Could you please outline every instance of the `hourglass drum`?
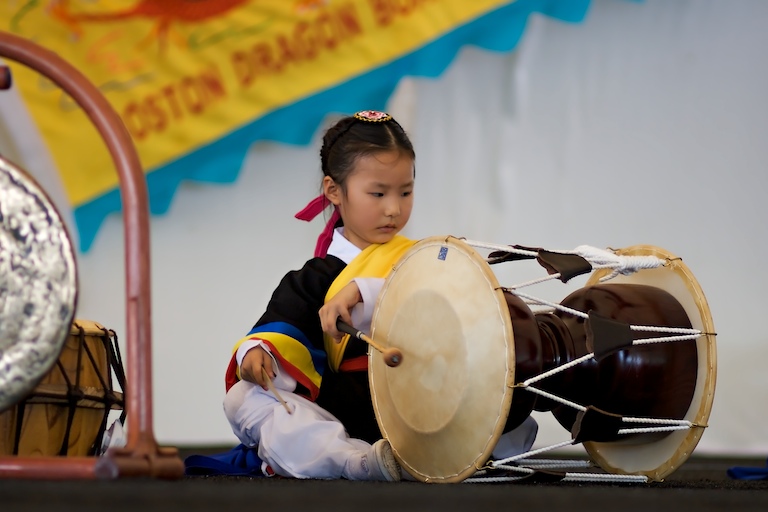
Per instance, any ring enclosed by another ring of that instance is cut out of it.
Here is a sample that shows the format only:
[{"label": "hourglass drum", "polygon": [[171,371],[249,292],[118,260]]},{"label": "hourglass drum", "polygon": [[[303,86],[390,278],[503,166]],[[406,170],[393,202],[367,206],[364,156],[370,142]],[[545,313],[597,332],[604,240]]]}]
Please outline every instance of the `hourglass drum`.
[{"label": "hourglass drum", "polygon": [[[700,438],[711,411],[715,380],[715,333],[707,302],[694,276],[679,258],[656,246],[635,246],[616,251],[583,246],[573,251],[553,251],[475,243],[452,237],[431,237],[418,242],[393,268],[378,299],[372,323],[372,337],[403,352],[402,364],[388,367],[377,350],[369,353],[369,380],[378,423],[403,468],[419,481],[456,483],[485,469],[500,435],[520,425],[533,411],[550,412],[571,435],[564,445],[582,443],[592,461],[609,474],[642,476],[659,481],[677,469],[690,455]],[[512,287],[500,286],[492,265],[522,258],[536,259],[547,271],[547,277]],[[567,281],[580,274],[591,274],[586,284],[556,303],[535,297],[524,290],[531,284],[553,279]],[[487,257],[482,256],[476,247],[494,249]]]}]

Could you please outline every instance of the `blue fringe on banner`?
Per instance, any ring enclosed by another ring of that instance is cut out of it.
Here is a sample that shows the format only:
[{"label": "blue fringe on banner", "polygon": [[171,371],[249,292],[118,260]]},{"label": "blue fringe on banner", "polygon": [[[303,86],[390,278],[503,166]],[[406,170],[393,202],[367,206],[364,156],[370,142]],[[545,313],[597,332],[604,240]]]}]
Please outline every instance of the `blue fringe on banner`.
[{"label": "blue fringe on banner", "polygon": [[[349,114],[362,108],[383,110],[400,80],[406,76],[434,78],[440,76],[450,64],[463,46],[470,45],[497,52],[508,52],[514,49],[522,36],[531,13],[539,13],[565,22],[578,23],[584,20],[591,0],[517,0],[458,28],[412,53],[327,90],[281,108],[261,117],[221,138],[147,174],[150,208],[150,212],[155,215],[167,212],[178,187],[184,181],[215,183],[231,183],[236,181],[249,147],[256,141],[273,141],[294,145],[307,145],[326,116],[332,113]],[[82,253],[89,250],[106,216],[121,209],[120,191],[116,189],[74,209],[74,217],[79,236],[79,246]]]}]

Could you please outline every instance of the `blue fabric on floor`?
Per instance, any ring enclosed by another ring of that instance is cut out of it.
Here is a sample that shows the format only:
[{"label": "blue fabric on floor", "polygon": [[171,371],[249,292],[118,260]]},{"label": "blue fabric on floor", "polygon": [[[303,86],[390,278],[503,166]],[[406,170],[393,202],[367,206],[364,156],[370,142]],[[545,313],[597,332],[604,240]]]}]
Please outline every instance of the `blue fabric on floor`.
[{"label": "blue fabric on floor", "polygon": [[261,470],[263,461],[258,456],[256,447],[250,448],[241,444],[231,450],[222,453],[211,455],[192,455],[187,457],[184,462],[186,475],[191,476],[230,475],[231,476],[264,476]]},{"label": "blue fabric on floor", "polygon": [[733,479],[748,480],[768,480],[768,460],[765,467],[734,467],[727,470],[728,476]]}]

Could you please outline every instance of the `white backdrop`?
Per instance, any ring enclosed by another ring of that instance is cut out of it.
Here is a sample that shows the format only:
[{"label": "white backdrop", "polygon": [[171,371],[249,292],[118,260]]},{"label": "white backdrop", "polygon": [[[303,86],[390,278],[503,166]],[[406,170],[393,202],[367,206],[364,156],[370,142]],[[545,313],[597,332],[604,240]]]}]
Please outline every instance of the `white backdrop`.
[{"label": "white backdrop", "polygon": [[[768,31],[764,31],[768,3],[761,0],[594,0],[585,23],[572,26],[534,15],[516,53],[502,56],[467,48],[440,80],[405,80],[388,107],[409,130],[417,150],[416,207],[405,235],[415,238],[447,233],[483,241],[570,249],[580,244],[617,247],[646,243],[660,246],[682,257],[697,277],[708,298],[718,333],[718,381],[712,416],[697,453],[768,455],[768,382],[763,369],[768,353],[768,339],[762,326],[768,280],[760,262],[768,247],[764,234],[768,122]],[[259,143],[252,148],[236,186],[184,185],[167,216],[152,218],[153,361],[155,431],[160,443],[174,445],[235,444],[221,411],[223,376],[233,343],[253,325],[283,273],[300,266],[311,254],[322,220],[307,224],[294,220],[293,214],[318,192],[320,177],[317,141],[309,148]],[[125,333],[123,229],[120,217],[109,217],[89,254],[78,254],[80,285],[78,315]],[[38,177],[57,201],[63,196],[35,130],[13,92],[0,94],[0,151]],[[542,426],[537,447],[565,440],[569,435],[547,414],[537,414]],[[500,280],[519,278],[526,269],[499,269]],[[571,290],[562,284],[551,291],[558,300]]]}]

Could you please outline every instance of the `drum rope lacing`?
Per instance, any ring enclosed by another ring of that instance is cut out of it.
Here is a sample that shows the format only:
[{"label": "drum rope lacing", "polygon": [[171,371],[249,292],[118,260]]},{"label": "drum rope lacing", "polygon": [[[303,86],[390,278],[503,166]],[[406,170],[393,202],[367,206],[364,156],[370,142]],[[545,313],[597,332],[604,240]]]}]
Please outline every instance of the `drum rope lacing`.
[{"label": "drum rope lacing", "polygon": [[[634,340],[633,345],[637,345],[670,341],[685,341],[699,338],[705,334],[701,330],[688,328],[683,328],[660,326],[634,325],[630,325],[630,330],[641,332],[661,332],[680,335],[682,336],[661,337],[643,338]],[[502,287],[503,290],[515,295],[529,302],[541,305],[586,319],[589,318],[588,314],[556,303],[535,297],[521,292],[514,288]]]},{"label": "drum rope lacing", "polygon": [[[591,473],[566,472],[562,478],[557,481],[563,482],[604,482],[627,483],[648,483],[648,477],[641,475],[629,475],[613,474]],[[524,476],[501,476],[497,477],[489,476],[471,477],[464,480],[465,483],[499,483],[520,481],[536,473],[536,470],[520,471],[528,468],[514,467],[505,468],[507,470],[528,473]]]},{"label": "drum rope lacing", "polygon": [[[653,256],[623,256],[609,250],[602,249],[587,245],[581,245],[572,250],[557,250],[549,251],[564,254],[572,254],[580,256],[589,262],[593,269],[613,269],[612,273],[601,278],[600,282],[607,281],[619,275],[628,275],[644,269],[653,269],[664,265],[667,261]],[[470,246],[516,254],[528,257],[536,257],[539,252],[517,248],[507,245],[502,245],[463,239],[464,242]],[[556,273],[540,279],[525,283],[521,286],[543,282],[549,280],[561,278],[560,274]]]},{"label": "drum rope lacing", "polygon": [[[666,264],[665,260],[651,256],[622,256],[610,251],[582,245],[571,251],[549,251],[564,254],[576,254],[588,261],[593,269],[612,269],[612,273],[599,279],[601,283],[620,275],[628,275],[640,270],[657,268]],[[524,476],[484,476],[485,470],[479,471],[474,478],[469,478],[464,482],[499,482],[519,480],[528,477],[536,472],[534,459],[530,458],[541,453],[575,444],[574,439],[496,461],[490,461],[485,469],[496,469],[524,473]],[[594,358],[594,352],[583,356],[514,385],[514,387],[522,388],[582,412],[588,409],[584,406],[532,386],[532,384]],[[631,344],[638,345],[695,340],[707,334],[697,329],[640,325],[629,325],[631,331],[668,333],[673,335],[636,339]],[[704,426],[685,420],[650,418],[622,417],[623,422],[659,426],[619,429],[617,434],[623,435],[675,431]],[[551,310],[558,310],[585,319],[590,318],[586,313],[521,292],[521,288],[560,278],[559,272],[502,289],[522,299],[528,304],[544,306]],[[566,472],[561,481],[586,481],[647,482],[648,478],[643,475],[628,475],[593,473],[578,473]],[[464,239],[465,244],[475,247],[512,253],[528,257],[537,257],[537,252],[508,246],[474,241]],[[540,464],[539,468],[570,467],[552,465],[548,467]],[[509,465],[514,462],[518,462],[527,466]]]},{"label": "drum rope lacing", "polygon": [[[687,420],[679,420],[659,418],[622,417],[621,420],[630,423],[639,423],[661,425],[667,426],[637,428],[633,429],[619,429],[617,433],[621,435],[660,432],[664,432],[689,429],[695,427],[701,427],[702,425],[695,424]],[[587,411],[587,407],[534,387],[521,383],[514,386],[525,389],[582,412]]]},{"label": "drum rope lacing", "polygon": [[[593,468],[594,464],[589,461],[544,459],[538,459],[530,458],[542,453],[575,444],[574,440],[570,440],[534,450],[501,460],[491,461],[473,477],[465,479],[464,483],[496,483],[517,481],[527,478],[542,470]],[[601,481],[643,483],[648,483],[648,477],[644,475],[627,475],[581,472],[565,472],[559,480],[563,482],[576,482]],[[507,471],[521,474],[524,476],[488,476],[488,470],[506,470]],[[523,465],[512,465],[513,461]]]}]

